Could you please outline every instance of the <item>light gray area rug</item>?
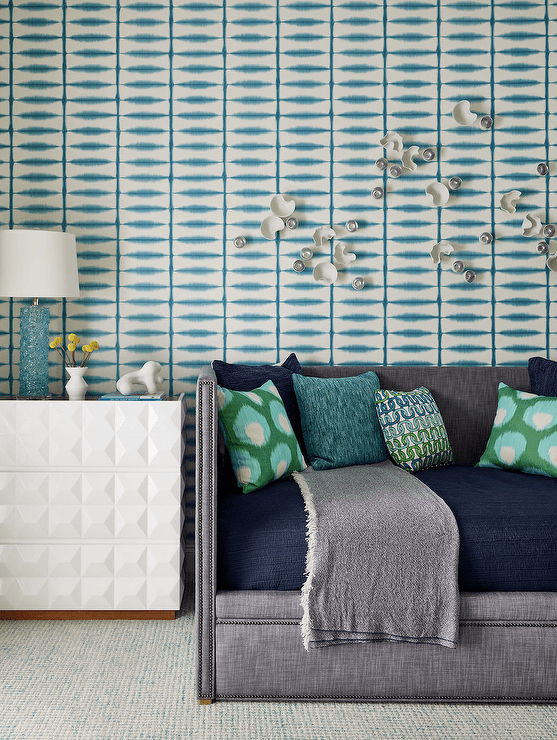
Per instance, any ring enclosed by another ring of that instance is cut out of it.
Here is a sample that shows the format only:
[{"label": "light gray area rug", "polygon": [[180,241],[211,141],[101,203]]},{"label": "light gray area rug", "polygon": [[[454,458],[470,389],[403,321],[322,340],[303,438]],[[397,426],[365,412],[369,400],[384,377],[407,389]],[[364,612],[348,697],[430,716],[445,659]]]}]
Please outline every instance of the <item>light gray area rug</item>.
[{"label": "light gray area rug", "polygon": [[90,622],[0,621],[0,740],[428,740],[554,740],[557,736],[557,706],[513,705],[375,704],[319,703],[218,703],[200,708],[194,696],[194,618],[189,610],[174,622],[94,621]]}]

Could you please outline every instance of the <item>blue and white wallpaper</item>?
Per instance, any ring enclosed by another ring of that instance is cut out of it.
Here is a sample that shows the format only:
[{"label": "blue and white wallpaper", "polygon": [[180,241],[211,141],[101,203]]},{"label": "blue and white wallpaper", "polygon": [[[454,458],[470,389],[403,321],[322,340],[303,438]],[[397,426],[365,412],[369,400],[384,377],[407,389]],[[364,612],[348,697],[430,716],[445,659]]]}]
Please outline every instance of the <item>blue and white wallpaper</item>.
[{"label": "blue and white wallpaper", "polygon": [[[0,227],[67,229],[77,235],[82,296],[74,301],[50,301],[52,336],[65,331],[100,342],[87,376],[93,394],[112,390],[117,377],[153,358],[162,363],[171,393],[192,392],[199,367],[217,357],[234,362],[278,362],[294,350],[303,363],[394,364],[523,364],[534,354],[557,358],[556,276],[535,249],[539,239],[521,236],[525,213],[537,214],[543,224],[557,220],[555,35],[557,3],[546,0],[519,1],[397,0],[207,0],[176,2],[169,0],[9,0],[0,6],[0,192]],[[328,225],[357,257],[330,287],[312,279],[312,266],[331,255],[333,241],[319,248],[303,273],[291,269],[303,246],[313,246],[313,231]],[[0,301],[0,393],[17,392],[19,301]],[[388,130],[400,133],[405,146],[433,147],[438,155],[432,163],[416,156],[417,169],[395,180],[376,169],[375,160],[386,153],[379,142]],[[294,197],[299,226],[267,241],[259,231],[273,194]],[[429,182],[460,176],[463,185],[442,208],[433,207],[424,191]],[[479,117],[473,126],[457,126],[451,111],[463,99]],[[523,194],[513,215],[499,208],[500,195],[516,188]],[[450,242],[456,251],[434,266],[429,250],[442,239]],[[456,258],[478,274],[472,284],[450,268]],[[61,367],[52,351],[52,392],[61,392]],[[350,283],[357,274],[365,279],[365,289],[356,292]],[[480,244],[478,236],[487,231],[496,235],[491,245]],[[478,120],[489,113],[494,127],[484,131]],[[550,163],[549,176],[537,175],[538,162]],[[386,188],[383,200],[370,197],[375,185]],[[350,235],[343,225],[356,219],[360,228]],[[242,250],[232,244],[240,234],[248,241]]]}]

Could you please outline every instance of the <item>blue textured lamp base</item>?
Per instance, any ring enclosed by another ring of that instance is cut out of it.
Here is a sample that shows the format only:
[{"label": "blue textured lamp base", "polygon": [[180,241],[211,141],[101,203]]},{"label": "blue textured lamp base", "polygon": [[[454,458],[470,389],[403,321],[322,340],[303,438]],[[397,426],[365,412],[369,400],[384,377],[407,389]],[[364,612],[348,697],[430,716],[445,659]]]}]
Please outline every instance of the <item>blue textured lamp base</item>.
[{"label": "blue textured lamp base", "polygon": [[50,309],[46,306],[22,306],[20,313],[20,362],[19,395],[25,397],[43,397],[49,394],[49,374],[48,361]]}]

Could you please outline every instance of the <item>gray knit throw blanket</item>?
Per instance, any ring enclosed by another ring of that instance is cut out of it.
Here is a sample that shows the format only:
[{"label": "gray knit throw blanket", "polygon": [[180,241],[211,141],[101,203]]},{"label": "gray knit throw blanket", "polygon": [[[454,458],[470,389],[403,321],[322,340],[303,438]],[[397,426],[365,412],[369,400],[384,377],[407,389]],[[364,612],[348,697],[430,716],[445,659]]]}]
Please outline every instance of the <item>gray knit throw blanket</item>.
[{"label": "gray knit throw blanket", "polygon": [[411,474],[387,461],[372,465],[360,465],[321,471],[310,468],[294,475],[303,495],[307,517],[307,541],[306,580],[302,590],[302,638],[306,649],[340,644],[377,641],[426,643],[455,648],[458,640],[459,596],[457,576],[459,541],[458,527],[450,509],[432,490]]}]

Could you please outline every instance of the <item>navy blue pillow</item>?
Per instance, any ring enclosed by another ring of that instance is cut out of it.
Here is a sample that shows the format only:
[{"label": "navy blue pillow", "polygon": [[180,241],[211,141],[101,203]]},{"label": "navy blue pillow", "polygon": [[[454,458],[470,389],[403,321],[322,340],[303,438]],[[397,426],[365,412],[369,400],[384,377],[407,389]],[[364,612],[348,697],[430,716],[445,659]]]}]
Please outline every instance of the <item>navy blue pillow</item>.
[{"label": "navy blue pillow", "polygon": [[528,364],[528,370],[532,394],[537,395],[557,397],[557,362],[541,357],[534,357],[529,359]]},{"label": "navy blue pillow", "polygon": [[272,380],[279,392],[283,400],[287,414],[304,456],[306,452],[304,447],[300,416],[292,379],[292,373],[302,374],[302,368],[295,354],[293,353],[279,366],[269,365],[255,366],[227,363],[216,359],[211,363],[217,377],[218,385],[231,390],[244,391],[250,391],[259,387],[268,380]]}]

